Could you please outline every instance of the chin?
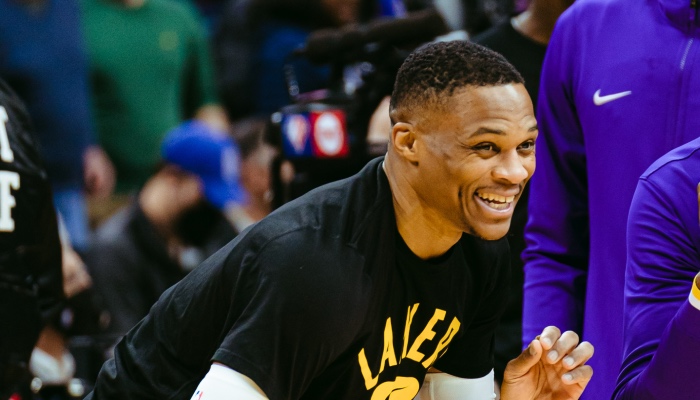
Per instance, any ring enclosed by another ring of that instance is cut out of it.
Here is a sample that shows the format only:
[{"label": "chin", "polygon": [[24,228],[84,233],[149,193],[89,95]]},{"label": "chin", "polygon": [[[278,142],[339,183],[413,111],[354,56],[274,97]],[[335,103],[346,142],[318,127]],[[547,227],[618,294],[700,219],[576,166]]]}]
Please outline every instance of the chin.
[{"label": "chin", "polygon": [[473,235],[485,240],[493,241],[498,240],[504,237],[508,232],[510,224],[510,220],[504,227],[499,224],[497,226],[477,227],[472,227],[468,232]]}]

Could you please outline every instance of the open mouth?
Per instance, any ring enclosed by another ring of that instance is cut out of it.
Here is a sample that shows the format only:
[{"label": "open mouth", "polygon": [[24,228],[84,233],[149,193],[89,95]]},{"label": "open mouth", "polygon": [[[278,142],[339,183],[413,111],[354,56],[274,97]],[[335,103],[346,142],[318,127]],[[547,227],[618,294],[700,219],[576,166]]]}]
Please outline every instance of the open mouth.
[{"label": "open mouth", "polygon": [[481,203],[494,210],[501,211],[508,210],[512,205],[515,199],[515,196],[503,196],[498,194],[486,192],[476,192],[476,196],[481,202]]}]

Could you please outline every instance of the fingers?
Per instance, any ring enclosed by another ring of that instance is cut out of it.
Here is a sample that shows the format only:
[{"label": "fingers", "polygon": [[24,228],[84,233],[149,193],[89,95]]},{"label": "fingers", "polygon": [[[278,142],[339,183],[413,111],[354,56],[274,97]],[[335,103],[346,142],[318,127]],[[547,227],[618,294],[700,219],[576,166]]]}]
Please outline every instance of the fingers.
[{"label": "fingers", "polygon": [[577,384],[584,389],[590,381],[592,377],[593,373],[593,369],[588,365],[583,365],[575,369],[564,374],[561,379],[565,384],[570,385]]},{"label": "fingers", "polygon": [[552,340],[558,336],[551,346],[545,352],[545,359],[547,363],[552,364],[560,362],[564,369],[569,371],[562,375],[561,379],[566,385],[577,384],[585,389],[593,374],[593,370],[590,366],[584,364],[594,355],[594,347],[588,342],[581,342],[579,345],[579,337],[574,331],[567,331],[560,335],[558,329],[549,329],[554,327],[547,327],[539,339],[542,342]]},{"label": "fingers", "polygon": [[571,331],[566,331],[558,338],[547,352],[546,355],[546,359],[548,363],[553,364],[560,361],[565,356],[575,349],[579,342],[579,337],[575,332]]},{"label": "fingers", "polygon": [[529,345],[518,357],[509,362],[504,372],[504,380],[514,380],[528,373],[531,368],[540,361],[541,358],[544,351],[539,340],[535,339]]},{"label": "fingers", "polygon": [[582,342],[573,350],[563,357],[562,362],[566,369],[572,369],[584,364],[593,356],[594,350],[593,346],[588,342]]},{"label": "fingers", "polygon": [[560,331],[557,327],[553,326],[548,326],[543,330],[542,334],[539,335],[535,338],[540,341],[544,350],[550,350],[554,344],[558,341],[561,335]]}]

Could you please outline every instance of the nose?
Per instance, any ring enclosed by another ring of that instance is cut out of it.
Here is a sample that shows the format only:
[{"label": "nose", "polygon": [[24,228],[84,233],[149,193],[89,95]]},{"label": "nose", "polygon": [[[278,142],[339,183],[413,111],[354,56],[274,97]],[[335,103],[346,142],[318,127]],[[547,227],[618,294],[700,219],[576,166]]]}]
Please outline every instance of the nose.
[{"label": "nose", "polygon": [[530,172],[526,166],[529,161],[525,159],[516,151],[506,153],[502,153],[497,165],[495,167],[492,172],[493,177],[497,180],[513,184],[519,184],[525,181],[530,176]]}]

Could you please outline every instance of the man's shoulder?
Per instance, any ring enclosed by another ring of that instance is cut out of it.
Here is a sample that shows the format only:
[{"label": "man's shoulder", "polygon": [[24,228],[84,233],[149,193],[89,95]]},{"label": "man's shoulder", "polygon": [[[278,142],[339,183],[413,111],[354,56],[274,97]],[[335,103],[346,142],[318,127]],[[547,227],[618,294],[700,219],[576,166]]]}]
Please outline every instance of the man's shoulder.
[{"label": "man's shoulder", "polygon": [[700,137],[674,149],[664,155],[651,164],[641,177],[640,180],[653,182],[664,185],[673,185],[679,183],[678,179],[694,175],[694,173],[700,169]]},{"label": "man's shoulder", "polygon": [[557,21],[557,25],[570,26],[575,29],[580,35],[584,30],[590,34],[598,34],[602,35],[613,34],[619,34],[618,25],[611,23],[615,20],[633,18],[640,10],[644,6],[630,0],[578,0],[565,10]]},{"label": "man's shoulder", "polygon": [[393,212],[389,185],[381,166],[381,159],[375,159],[369,163],[359,172],[351,177],[322,186],[286,204],[256,224],[255,233],[267,236],[275,236],[282,232],[290,232],[301,228],[311,236],[315,231],[326,237],[336,237],[348,244],[356,244],[367,231],[368,227],[379,222],[389,211]]}]

